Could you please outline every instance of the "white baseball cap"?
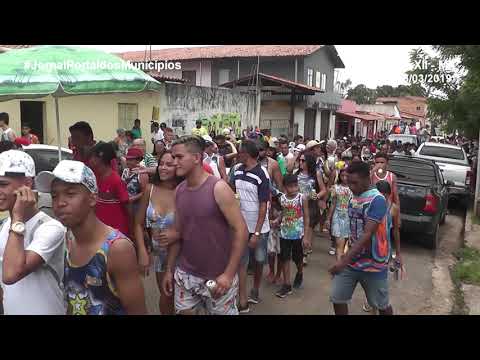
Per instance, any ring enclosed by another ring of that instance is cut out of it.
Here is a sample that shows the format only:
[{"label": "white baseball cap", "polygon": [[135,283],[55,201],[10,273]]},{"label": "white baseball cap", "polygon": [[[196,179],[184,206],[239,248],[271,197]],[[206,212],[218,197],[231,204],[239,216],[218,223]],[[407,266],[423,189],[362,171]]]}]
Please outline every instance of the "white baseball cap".
[{"label": "white baseball cap", "polygon": [[18,150],[9,150],[0,154],[0,176],[4,176],[17,175],[28,177],[35,177],[35,164],[33,158],[25,152]]},{"label": "white baseball cap", "polygon": [[298,144],[294,149],[294,151],[301,152],[305,150],[306,146],[303,144]]},{"label": "white baseball cap", "polygon": [[206,141],[207,145],[213,145],[214,143],[212,137],[208,135],[204,135],[203,138]]},{"label": "white baseball cap", "polygon": [[52,172],[48,171],[43,171],[39,173],[35,180],[36,188],[39,192],[50,193],[53,180],[58,179],[67,183],[80,184],[84,185],[91,193],[98,193],[96,178],[92,170],[82,162],[70,160],[61,160]]}]

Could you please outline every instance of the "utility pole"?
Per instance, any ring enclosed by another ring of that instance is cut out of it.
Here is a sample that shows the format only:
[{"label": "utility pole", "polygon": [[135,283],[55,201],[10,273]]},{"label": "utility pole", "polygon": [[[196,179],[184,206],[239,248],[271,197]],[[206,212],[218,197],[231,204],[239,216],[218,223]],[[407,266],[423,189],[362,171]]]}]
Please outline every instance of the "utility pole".
[{"label": "utility pole", "polygon": [[257,126],[260,127],[260,122],[261,102],[261,87],[259,77],[259,64],[260,60],[258,55],[257,63],[256,84],[256,116],[255,125],[253,126]]}]

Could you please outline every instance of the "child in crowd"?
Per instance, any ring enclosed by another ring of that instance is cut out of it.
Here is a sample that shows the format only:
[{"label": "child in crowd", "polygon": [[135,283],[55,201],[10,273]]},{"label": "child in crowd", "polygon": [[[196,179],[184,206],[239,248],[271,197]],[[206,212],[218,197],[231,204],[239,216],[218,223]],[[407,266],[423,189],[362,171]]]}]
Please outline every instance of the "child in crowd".
[{"label": "child in crowd", "polygon": [[348,205],[352,195],[352,193],[348,186],[346,168],[340,170],[338,182],[331,189],[331,194],[332,202],[327,219],[326,225],[331,231],[332,236],[335,237],[337,261],[344,255],[346,242],[350,235],[348,209]]},{"label": "child in crowd", "polygon": [[[267,276],[267,280],[272,283],[277,284],[281,281],[282,269],[281,271],[280,251],[280,224],[274,220],[278,219],[281,215],[282,209],[280,205],[279,198],[280,194],[276,197],[272,197],[271,205],[269,213],[271,229],[270,233],[270,237],[268,245],[268,251],[269,273]],[[275,273],[275,263],[277,263],[277,268]]]},{"label": "child in crowd", "polygon": [[123,172],[121,179],[125,182],[129,196],[129,200],[132,205],[134,215],[138,207],[139,202],[148,184],[149,180],[148,174],[144,173],[137,173],[132,170],[140,167],[140,163],[143,159],[143,150],[136,148],[131,148],[127,150],[126,159],[126,167]]},{"label": "child in crowd", "polygon": [[297,289],[300,288],[303,282],[303,245],[310,247],[310,238],[308,232],[310,231],[309,220],[309,215],[308,198],[299,192],[298,177],[294,175],[287,174],[284,178],[283,183],[286,192],[280,196],[280,204],[282,208],[281,216],[272,223],[275,225],[280,222],[280,259],[282,263],[283,285],[276,295],[281,298],[284,298],[292,293],[292,288],[290,274],[290,259],[296,264],[297,272],[292,286]]}]

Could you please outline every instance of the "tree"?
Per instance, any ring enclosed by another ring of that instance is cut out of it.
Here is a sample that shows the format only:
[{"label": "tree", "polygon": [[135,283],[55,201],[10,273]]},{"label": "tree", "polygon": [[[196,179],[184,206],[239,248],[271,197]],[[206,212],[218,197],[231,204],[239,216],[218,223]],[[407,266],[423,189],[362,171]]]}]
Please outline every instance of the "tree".
[{"label": "tree", "polygon": [[389,85],[385,85],[379,86],[375,89],[366,88],[366,85],[361,84],[348,91],[347,99],[354,100],[358,103],[367,104],[374,104],[378,97],[391,97],[414,96],[420,96],[425,97],[426,94],[424,89],[420,85],[416,84],[406,85],[400,85],[396,87]]},{"label": "tree", "polygon": [[344,82],[339,82],[338,80],[336,84],[339,92],[342,97],[342,98],[346,98],[348,92],[351,87],[352,83],[350,79],[348,79]]},{"label": "tree", "polygon": [[[477,138],[480,127],[480,45],[436,45],[432,47],[436,52],[437,56],[430,56],[421,49],[416,49],[411,52],[410,58],[413,68],[407,72],[411,81],[424,89],[428,97],[429,117],[434,119],[445,127],[450,132],[458,130],[468,137]],[[449,62],[457,62],[455,70],[447,68]],[[412,78],[414,74],[418,75]]]},{"label": "tree", "polygon": [[360,84],[358,85],[352,89],[348,90],[347,97],[347,99],[352,100],[353,100],[358,104],[374,104],[377,97],[376,92],[376,90],[367,88],[364,84]]}]

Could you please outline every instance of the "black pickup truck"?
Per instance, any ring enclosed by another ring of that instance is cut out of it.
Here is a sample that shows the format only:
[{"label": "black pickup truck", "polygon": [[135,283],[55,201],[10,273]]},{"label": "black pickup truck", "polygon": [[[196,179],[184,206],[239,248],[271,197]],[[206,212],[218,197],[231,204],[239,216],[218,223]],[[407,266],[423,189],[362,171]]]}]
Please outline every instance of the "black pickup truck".
[{"label": "black pickup truck", "polygon": [[412,233],[415,240],[432,249],[437,249],[439,242],[439,225],[444,223],[447,214],[448,204],[448,187],[454,185],[450,181],[445,181],[439,168],[432,160],[421,159],[404,156],[392,156],[389,161],[389,170],[396,174],[398,190],[400,200],[401,220],[401,232]]}]

